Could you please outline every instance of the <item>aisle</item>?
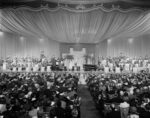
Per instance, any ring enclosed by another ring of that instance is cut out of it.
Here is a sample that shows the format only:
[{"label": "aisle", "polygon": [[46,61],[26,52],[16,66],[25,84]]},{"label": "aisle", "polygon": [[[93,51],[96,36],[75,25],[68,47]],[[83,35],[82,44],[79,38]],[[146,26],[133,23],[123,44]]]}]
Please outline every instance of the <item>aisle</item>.
[{"label": "aisle", "polygon": [[81,108],[81,118],[101,118],[98,111],[97,110],[94,103],[92,98],[89,92],[87,87],[85,86],[87,85],[79,85],[79,95],[82,99]]}]

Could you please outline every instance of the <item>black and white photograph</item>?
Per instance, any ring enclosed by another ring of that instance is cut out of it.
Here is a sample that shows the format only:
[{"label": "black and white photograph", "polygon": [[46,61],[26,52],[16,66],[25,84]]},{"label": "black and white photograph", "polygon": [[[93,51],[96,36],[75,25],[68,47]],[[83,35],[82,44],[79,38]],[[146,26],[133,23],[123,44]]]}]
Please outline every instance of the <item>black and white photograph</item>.
[{"label": "black and white photograph", "polygon": [[0,0],[0,118],[150,118],[150,0]]}]

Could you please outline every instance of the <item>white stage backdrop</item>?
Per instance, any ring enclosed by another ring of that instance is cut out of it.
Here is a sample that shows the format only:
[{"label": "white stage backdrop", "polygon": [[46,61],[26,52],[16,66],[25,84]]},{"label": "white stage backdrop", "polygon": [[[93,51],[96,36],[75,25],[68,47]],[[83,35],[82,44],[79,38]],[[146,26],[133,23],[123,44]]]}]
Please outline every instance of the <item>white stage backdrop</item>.
[{"label": "white stage backdrop", "polygon": [[76,43],[78,44],[74,43],[61,43],[60,46],[60,54],[67,53],[69,53],[70,49],[71,48],[72,48],[76,51],[82,51],[83,48],[87,49],[86,50],[86,54],[89,55],[93,54],[95,57],[95,44],[90,44],[80,43],[82,44]]},{"label": "white stage backdrop", "polygon": [[36,39],[31,37],[29,38],[25,37],[25,38],[20,36],[8,33],[4,33],[3,36],[0,36],[0,57],[2,57],[4,58],[8,56],[19,56],[24,57],[28,56],[39,57],[42,50],[43,51],[44,51],[46,56],[52,57],[54,55],[57,57],[59,57],[60,53],[59,55],[59,43],[55,41],[48,39]]}]

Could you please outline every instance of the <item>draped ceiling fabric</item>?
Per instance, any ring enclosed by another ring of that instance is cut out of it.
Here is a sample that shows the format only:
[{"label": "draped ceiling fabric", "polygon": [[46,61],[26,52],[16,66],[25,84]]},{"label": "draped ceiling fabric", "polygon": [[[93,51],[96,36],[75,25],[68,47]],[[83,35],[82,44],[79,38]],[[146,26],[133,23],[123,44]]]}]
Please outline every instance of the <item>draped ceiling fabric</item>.
[{"label": "draped ceiling fabric", "polygon": [[[72,43],[97,43],[110,38],[127,36],[132,37],[139,35],[146,34],[150,31],[150,12],[143,10],[143,7],[138,4],[147,5],[141,0],[83,0],[4,0],[0,6],[2,7],[0,16],[1,22],[2,27],[0,28],[5,32],[10,32],[18,34],[22,36],[28,37],[41,38],[51,39],[59,42]],[[143,0],[147,3],[150,3],[148,0]],[[125,3],[125,5],[122,4]]]},{"label": "draped ceiling fabric", "polygon": [[64,9],[60,9],[53,11],[47,9],[35,10],[27,9],[23,8],[25,9],[2,9],[1,12],[2,26],[2,30],[7,32],[11,32],[25,36],[30,36],[38,38],[47,38],[61,42],[74,43],[97,43],[104,40],[112,37],[121,36],[131,36],[131,37],[139,35],[146,33],[150,31],[150,13],[137,10],[134,10],[126,13],[114,10],[110,12],[104,11],[99,9],[86,12],[75,12]]},{"label": "draped ceiling fabric", "polygon": [[[67,43],[69,44],[76,43],[75,45],[81,43],[90,43],[94,44],[92,50],[94,50],[95,45],[95,57],[102,56],[116,56],[120,54],[120,52],[125,52],[124,54],[131,57],[138,56],[150,55],[150,51],[149,46],[150,42],[149,39],[149,35],[145,40],[145,37],[139,39],[134,37],[145,34],[149,34],[150,30],[150,14],[149,10],[150,6],[150,0],[3,0],[0,4],[0,30],[5,31],[4,36],[0,36],[0,57],[6,57],[7,55],[14,56],[33,56],[38,57],[41,50],[44,50],[47,56],[51,56],[57,54],[56,56],[60,56],[59,54],[63,51],[60,44]],[[129,38],[133,38],[134,40],[131,44],[128,40]],[[21,40],[20,36],[24,37],[24,40]],[[109,41],[110,39],[114,39],[110,42]]]},{"label": "draped ceiling fabric", "polygon": [[[0,6],[0,8],[10,7],[17,8],[21,6],[31,7],[34,8],[38,8],[42,6],[48,6],[50,8],[55,8],[60,6],[74,8],[72,9],[76,9],[78,5],[84,5],[85,8],[89,8],[97,6],[102,6],[106,8],[113,8],[114,6],[116,7],[120,7],[122,9],[137,8],[141,8],[143,9],[148,8],[149,10],[150,6],[150,1],[148,0],[2,0]],[[81,10],[83,8],[82,6]]]}]

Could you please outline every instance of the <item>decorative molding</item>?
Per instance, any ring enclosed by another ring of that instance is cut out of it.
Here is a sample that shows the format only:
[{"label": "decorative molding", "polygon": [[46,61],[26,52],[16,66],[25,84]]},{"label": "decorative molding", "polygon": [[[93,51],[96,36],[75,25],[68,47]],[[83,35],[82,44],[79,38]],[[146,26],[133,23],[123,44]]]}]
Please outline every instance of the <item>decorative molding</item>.
[{"label": "decorative molding", "polygon": [[48,4],[44,5],[39,6],[41,7],[35,8],[28,6],[22,5],[18,7],[14,7],[6,8],[5,9],[17,10],[26,9],[24,10],[39,11],[44,10],[53,11],[51,12],[61,10],[61,9],[66,10],[72,12],[90,12],[96,10],[101,10],[105,12],[111,12],[116,11],[125,13],[127,12],[140,11],[138,12],[150,11],[148,10],[140,9],[136,7],[134,8],[127,9],[123,9],[119,6],[112,6],[111,8],[107,8],[104,6],[103,5],[103,4],[98,5],[94,5],[88,8],[84,7],[86,6],[79,5],[78,7],[78,5],[73,7],[69,7],[71,6],[64,4],[66,5],[58,4],[60,5],[55,8],[50,8]]},{"label": "decorative molding", "polygon": [[[12,2],[12,1],[10,2],[11,4],[7,4],[8,2],[4,2],[0,5],[0,9],[5,9],[10,8],[19,9],[23,7],[26,7],[32,9],[40,9],[44,7],[45,7],[51,10],[62,8],[69,9],[69,11],[73,11],[72,10],[76,12],[80,12],[80,11],[84,12],[97,9],[98,8],[102,10],[106,11],[107,8],[107,11],[111,11],[116,10],[123,12],[135,10],[145,11],[150,9],[150,3],[149,6],[145,7],[142,5],[134,4],[129,2],[125,2],[125,0],[92,0],[33,0],[29,0],[26,2],[19,2],[19,5],[17,1],[13,3]],[[146,4],[144,5],[149,5],[147,4]],[[69,2],[70,1],[72,2]],[[83,2],[80,2],[81,1]],[[76,3],[73,3],[74,2]]]},{"label": "decorative molding", "polygon": [[85,10],[87,8],[82,4],[80,4],[76,6],[76,9],[79,10]]}]

